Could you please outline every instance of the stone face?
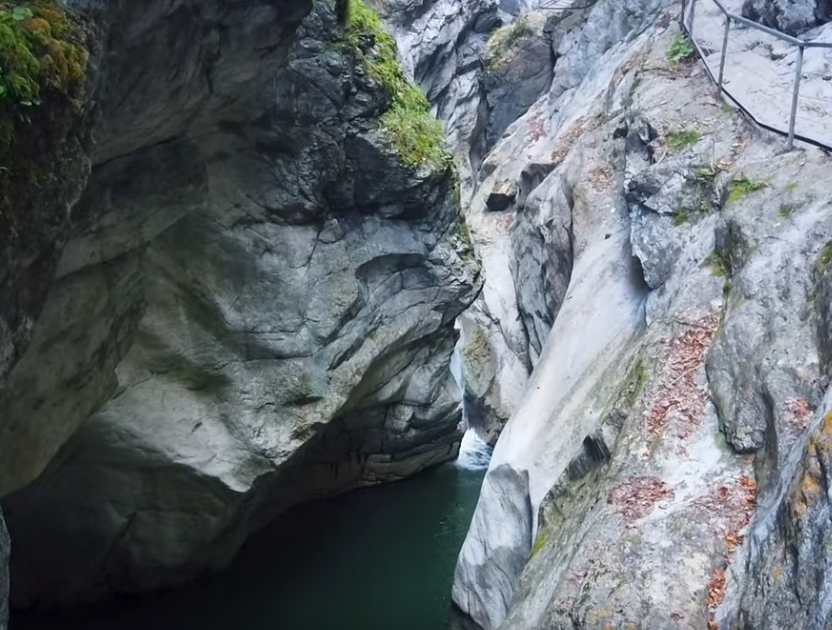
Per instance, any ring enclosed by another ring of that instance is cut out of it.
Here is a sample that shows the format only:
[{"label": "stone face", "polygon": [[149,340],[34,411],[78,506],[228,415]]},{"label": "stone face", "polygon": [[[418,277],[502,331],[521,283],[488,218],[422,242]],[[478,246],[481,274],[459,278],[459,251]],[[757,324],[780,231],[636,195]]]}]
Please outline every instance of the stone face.
[{"label": "stone face", "polygon": [[108,32],[109,49],[99,88],[103,112],[91,181],[74,211],[74,228],[27,349],[12,368],[0,400],[0,476],[14,552],[11,569],[17,605],[71,604],[119,591],[137,591],[176,584],[227,564],[250,533],[298,501],[407,476],[455,456],[460,438],[459,392],[447,368],[457,337],[453,322],[478,293],[478,270],[460,226],[451,169],[403,166],[377,124],[390,99],[368,76],[350,45],[341,41],[333,3],[257,3],[173,3],[160,0],[140,9],[108,5],[93,15]]},{"label": "stone face", "polygon": [[745,0],[742,6],[742,14],[746,17],[791,35],[797,35],[814,27],[829,22],[832,18],[832,3],[828,0]]}]

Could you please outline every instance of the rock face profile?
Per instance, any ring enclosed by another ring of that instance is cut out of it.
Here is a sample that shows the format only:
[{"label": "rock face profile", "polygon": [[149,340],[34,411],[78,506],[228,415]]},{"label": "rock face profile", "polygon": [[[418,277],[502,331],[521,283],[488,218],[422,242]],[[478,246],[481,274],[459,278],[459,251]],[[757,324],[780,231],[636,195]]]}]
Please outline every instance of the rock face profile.
[{"label": "rock face profile", "polygon": [[[53,263],[33,285],[34,263],[20,255],[18,284],[37,290],[38,304],[27,304],[30,329],[6,356],[0,397],[0,485],[14,549],[11,572],[17,606],[70,604],[118,591],[138,591],[179,583],[227,564],[250,533],[296,502],[406,476],[456,456],[460,437],[459,391],[447,368],[456,342],[455,319],[475,298],[480,278],[460,216],[455,180],[438,123],[429,116],[427,101],[399,67],[394,40],[369,6],[354,1],[345,17],[332,2],[155,2],[140,4],[76,2],[68,8],[87,24],[91,54],[86,103],[95,142],[81,139],[91,169],[68,172],[63,207],[70,216],[42,237]],[[6,315],[3,331],[17,321]]]}]

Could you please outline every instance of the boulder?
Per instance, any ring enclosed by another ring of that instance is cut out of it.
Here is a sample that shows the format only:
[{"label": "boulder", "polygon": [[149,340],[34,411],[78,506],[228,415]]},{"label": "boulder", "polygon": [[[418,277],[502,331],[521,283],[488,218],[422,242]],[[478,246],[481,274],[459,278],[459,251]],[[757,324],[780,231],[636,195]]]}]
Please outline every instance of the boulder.
[{"label": "boulder", "polygon": [[513,205],[516,199],[518,191],[516,182],[509,180],[505,180],[496,184],[486,199],[486,208],[491,211],[496,212],[505,211]]}]

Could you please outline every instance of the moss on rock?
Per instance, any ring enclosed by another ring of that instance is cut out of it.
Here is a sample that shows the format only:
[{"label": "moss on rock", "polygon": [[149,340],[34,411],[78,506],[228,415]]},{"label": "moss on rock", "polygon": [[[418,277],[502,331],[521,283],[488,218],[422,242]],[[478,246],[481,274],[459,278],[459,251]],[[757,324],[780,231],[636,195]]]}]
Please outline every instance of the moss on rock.
[{"label": "moss on rock", "polygon": [[89,55],[84,44],[84,35],[78,23],[59,5],[49,0],[41,0],[19,4],[0,3],[0,151],[8,149],[31,121],[30,108],[42,106],[53,94],[70,99],[77,112],[83,109],[83,94]]},{"label": "moss on rock", "polygon": [[[62,146],[68,130],[83,113],[86,76],[89,54],[86,47],[86,32],[80,20],[52,0],[35,0],[15,3],[0,2],[0,193],[0,229],[6,234],[22,236],[23,232],[37,229],[29,223],[40,220],[32,216],[33,208],[51,188],[64,169],[53,160],[66,149]],[[60,222],[65,216],[53,218]]]},{"label": "moss on rock", "polygon": [[494,31],[487,42],[484,50],[483,61],[487,69],[492,71],[500,69],[512,58],[512,54],[522,40],[533,33],[529,20],[528,15],[520,15],[515,21]]},{"label": "moss on rock", "polygon": [[398,60],[395,41],[391,34],[387,32],[377,13],[361,0],[349,0],[349,8],[345,11],[346,19],[345,38],[351,45],[369,77],[382,87],[391,100],[391,105],[379,118],[379,127],[384,133],[392,149],[404,164],[412,167],[427,166],[441,167],[449,165],[452,159],[445,146],[442,124],[430,114],[430,105],[424,93],[406,76]]}]

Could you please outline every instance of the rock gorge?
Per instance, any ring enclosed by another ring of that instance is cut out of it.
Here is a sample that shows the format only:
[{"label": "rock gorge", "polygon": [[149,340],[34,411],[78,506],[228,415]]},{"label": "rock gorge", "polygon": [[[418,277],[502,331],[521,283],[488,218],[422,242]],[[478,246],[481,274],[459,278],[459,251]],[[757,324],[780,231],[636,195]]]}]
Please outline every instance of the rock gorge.
[{"label": "rock gorge", "polygon": [[[783,140],[752,125],[718,93],[678,29],[679,3],[668,0],[389,0],[372,4],[387,26],[357,3],[248,0],[129,3],[72,1],[67,4],[84,21],[90,55],[85,109],[63,115],[45,146],[55,179],[20,205],[35,221],[5,233],[0,328],[0,485],[12,546],[13,603],[24,606],[65,604],[177,584],[227,564],[249,534],[295,502],[406,476],[455,456],[461,398],[468,421],[496,446],[454,580],[455,624],[464,629],[827,629],[832,620],[828,553],[832,451],[832,213],[829,190],[832,160],[812,147],[785,151]],[[733,1],[730,7],[776,27],[786,7],[826,34],[823,2]],[[420,84],[444,130],[456,167],[435,140],[404,75]],[[448,370],[459,321],[462,393]],[[394,35],[402,70],[377,56],[390,48],[383,29]],[[411,102],[401,114],[419,134],[402,138],[390,126]],[[832,60],[821,58],[805,72],[825,77]],[[771,54],[761,39],[751,52]]]}]

